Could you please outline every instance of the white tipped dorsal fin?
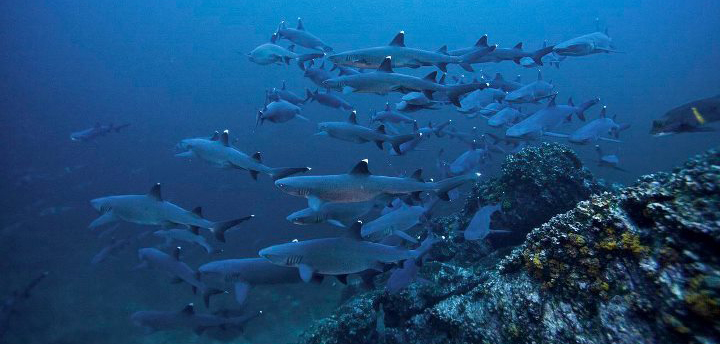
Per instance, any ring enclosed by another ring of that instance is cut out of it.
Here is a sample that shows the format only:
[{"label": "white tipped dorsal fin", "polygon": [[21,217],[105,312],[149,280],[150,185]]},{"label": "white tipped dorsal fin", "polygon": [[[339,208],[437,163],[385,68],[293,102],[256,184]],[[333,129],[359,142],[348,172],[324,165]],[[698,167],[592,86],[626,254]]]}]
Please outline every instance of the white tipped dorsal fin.
[{"label": "white tipped dorsal fin", "polygon": [[158,201],[163,201],[161,194],[161,185],[160,183],[156,183],[150,190],[147,195],[152,198]]},{"label": "white tipped dorsal fin", "polygon": [[297,30],[305,30],[304,27],[303,23],[302,18],[298,17],[298,21]]},{"label": "white tipped dorsal fin", "polygon": [[180,248],[179,246],[174,248],[172,254],[173,252],[173,257],[176,261],[180,261],[181,246]]},{"label": "white tipped dorsal fin", "polygon": [[350,115],[349,114],[348,121],[349,123],[357,125],[358,124],[356,116],[357,114],[355,110],[353,110]]},{"label": "white tipped dorsal fin", "polygon": [[404,40],[404,31],[400,31],[393,39],[390,43],[389,46],[404,47],[405,47]]},{"label": "white tipped dorsal fin", "polygon": [[378,69],[379,72],[393,73],[392,66],[392,57],[390,56],[386,56],[382,63],[380,65]]},{"label": "white tipped dorsal fin", "polygon": [[537,80],[543,80],[542,73],[539,69],[538,71],[538,76]]},{"label": "white tipped dorsal fin", "polygon": [[223,145],[224,146],[228,147],[229,145],[229,130],[225,129],[220,136],[220,141]]},{"label": "white tipped dorsal fin", "polygon": [[350,170],[349,174],[357,176],[366,176],[371,175],[371,174],[368,167],[368,159],[363,159],[355,165],[351,171]]},{"label": "white tipped dorsal fin", "polygon": [[217,131],[215,131],[211,137],[210,140],[213,141],[218,141],[220,137],[220,133]]}]

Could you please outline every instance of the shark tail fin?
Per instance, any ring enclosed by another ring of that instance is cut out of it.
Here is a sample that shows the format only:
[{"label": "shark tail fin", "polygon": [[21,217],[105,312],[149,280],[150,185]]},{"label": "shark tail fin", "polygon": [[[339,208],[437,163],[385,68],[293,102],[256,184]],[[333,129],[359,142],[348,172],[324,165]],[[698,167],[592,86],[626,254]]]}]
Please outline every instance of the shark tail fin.
[{"label": "shark tail fin", "polygon": [[278,168],[271,168],[268,174],[274,181],[280,179],[287,177],[291,175],[299,173],[303,173],[308,171],[311,169],[308,167],[293,167],[289,168],[285,167]]},{"label": "shark tail fin", "polygon": [[323,58],[325,55],[325,53],[310,53],[306,54],[302,54],[297,56],[297,58],[298,62],[302,62],[315,59]]},{"label": "shark tail fin", "polygon": [[261,125],[263,124],[264,120],[263,116],[263,112],[262,110],[258,110],[256,117],[256,122],[255,129]]},{"label": "shark tail fin", "polygon": [[121,130],[131,125],[128,123],[125,124],[117,126],[114,126],[113,129],[116,133],[119,133],[120,131]]},{"label": "shark tail fin", "polygon": [[449,201],[450,199],[448,192],[468,182],[475,181],[480,177],[480,173],[469,173],[471,174],[463,175],[459,176],[445,179],[436,183],[436,190],[437,196],[441,199],[445,201]]},{"label": "shark tail fin", "polygon": [[595,98],[585,102],[578,106],[578,110],[576,112],[577,116],[580,120],[585,121],[586,119],[584,113],[585,111],[594,105],[598,103],[599,103],[600,99],[599,98]]},{"label": "shark tail fin", "polygon": [[550,45],[552,46],[547,46],[540,49],[534,52],[532,56],[533,61],[539,66],[543,66],[542,57],[552,52],[554,48],[554,46]]},{"label": "shark tail fin", "polygon": [[393,149],[397,154],[401,155],[402,151],[400,145],[401,145],[414,139],[418,137],[414,134],[407,134],[403,135],[399,135],[391,136],[389,140],[391,143]]},{"label": "shark tail fin", "polygon": [[217,240],[221,242],[225,242],[225,232],[231,228],[236,226],[243,222],[253,218],[256,215],[249,215],[249,216],[227,221],[217,222],[212,225],[211,230]]}]

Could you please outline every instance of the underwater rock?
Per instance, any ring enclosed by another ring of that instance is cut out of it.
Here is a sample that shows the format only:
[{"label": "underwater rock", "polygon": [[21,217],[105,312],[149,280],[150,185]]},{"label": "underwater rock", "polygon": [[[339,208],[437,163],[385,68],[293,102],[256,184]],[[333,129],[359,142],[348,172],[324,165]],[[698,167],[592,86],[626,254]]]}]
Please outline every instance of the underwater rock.
[{"label": "underwater rock", "polygon": [[[590,172],[584,167],[575,153],[565,145],[553,143],[543,143],[536,147],[526,147],[517,153],[507,156],[502,166],[501,176],[475,184],[465,203],[464,209],[457,214],[436,220],[447,230],[435,234],[450,236],[449,245],[438,244],[432,253],[434,258],[443,261],[451,261],[468,266],[473,264],[493,250],[499,247],[520,244],[532,229],[546,222],[553,216],[570,210],[579,202],[588,199],[592,193],[599,193],[607,189],[596,181]],[[492,214],[491,230],[511,231],[507,234],[490,235],[492,246],[485,241],[466,242],[458,230],[465,229],[475,213],[480,207],[497,203],[501,204],[501,211]]]},{"label": "underwater rock", "polygon": [[[317,323],[301,337],[301,343],[652,343],[676,342],[691,343],[720,343],[720,264],[717,253],[720,246],[720,152],[713,150],[691,160],[671,173],[658,173],[641,177],[637,183],[614,194],[602,193],[581,202],[568,212],[555,216],[529,233],[524,243],[502,260],[500,254],[491,254],[467,268],[453,261],[426,263],[420,274],[432,282],[428,284],[415,283],[397,295],[389,295],[380,290],[360,294],[338,309],[334,316]],[[383,326],[377,327],[376,308],[383,308]]]}]

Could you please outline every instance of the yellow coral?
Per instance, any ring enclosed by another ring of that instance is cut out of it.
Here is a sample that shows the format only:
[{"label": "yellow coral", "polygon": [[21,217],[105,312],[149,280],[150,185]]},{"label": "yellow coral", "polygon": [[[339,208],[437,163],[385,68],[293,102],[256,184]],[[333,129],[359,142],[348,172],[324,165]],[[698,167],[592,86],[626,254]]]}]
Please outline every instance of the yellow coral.
[{"label": "yellow coral", "polygon": [[626,232],[621,235],[621,241],[623,248],[630,251],[636,255],[641,255],[647,252],[648,248],[640,243],[640,239],[639,236],[628,232]]},{"label": "yellow coral", "polygon": [[720,305],[718,304],[718,300],[713,298],[705,293],[688,293],[685,297],[685,301],[693,312],[705,318],[714,319],[720,316]]}]

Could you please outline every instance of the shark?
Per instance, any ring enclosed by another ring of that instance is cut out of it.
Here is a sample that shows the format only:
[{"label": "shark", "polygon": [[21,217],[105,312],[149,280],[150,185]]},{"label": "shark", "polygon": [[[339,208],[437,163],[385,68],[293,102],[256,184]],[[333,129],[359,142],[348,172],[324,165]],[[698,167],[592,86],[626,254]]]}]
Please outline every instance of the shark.
[{"label": "shark", "polygon": [[177,283],[184,282],[192,286],[193,292],[200,290],[202,294],[205,307],[209,308],[210,297],[219,294],[223,293],[223,291],[206,286],[206,284],[200,280],[200,274],[196,272],[186,264],[180,260],[180,247],[176,247],[172,256],[155,248],[142,248],[138,250],[138,257],[141,263],[138,267],[142,268],[146,267],[165,272],[174,277],[173,283]]},{"label": "shark", "polygon": [[324,52],[333,52],[332,48],[326,44],[320,39],[306,30],[301,18],[297,18],[298,23],[296,28],[288,28],[284,20],[282,21],[279,26],[276,33],[279,39],[286,39],[299,46],[301,46],[309,49],[320,50]]},{"label": "shark", "polygon": [[415,123],[415,119],[403,114],[396,111],[393,111],[389,102],[386,102],[384,110],[375,112],[371,117],[371,122],[396,123],[403,123],[410,124]]},{"label": "shark", "polygon": [[392,55],[387,55],[376,71],[368,73],[364,73],[352,75],[345,75],[323,81],[323,87],[339,90],[346,94],[351,93],[375,93],[384,95],[390,92],[397,92],[406,93],[414,91],[425,91],[429,93],[446,90],[446,86],[436,83],[437,71],[431,72],[423,78],[394,72],[392,68]]},{"label": "shark", "polygon": [[525,115],[517,109],[508,106],[499,111],[488,118],[487,124],[492,127],[501,127],[514,124],[523,119]]},{"label": "shark", "polygon": [[213,222],[203,218],[198,207],[193,211],[188,211],[162,198],[160,183],[156,183],[146,195],[126,195],[108,196],[94,199],[90,201],[91,205],[100,212],[101,216],[94,220],[89,227],[93,229],[111,222],[122,221],[144,225],[157,225],[169,228],[188,226],[193,233],[198,233],[199,228],[209,229],[219,241],[224,241],[224,235],[227,230],[255,217],[251,215],[228,221]]},{"label": "shark", "polygon": [[445,201],[449,200],[448,191],[466,183],[477,180],[481,175],[475,173],[446,179],[439,182],[425,182],[421,180],[412,178],[372,175],[368,168],[368,160],[364,159],[356,164],[349,173],[336,175],[298,176],[290,177],[278,180],[274,184],[283,192],[293,195],[307,198],[310,205],[326,202],[339,202],[343,203],[368,201],[380,196],[386,196],[414,194],[425,192],[432,192]]},{"label": "shark", "polygon": [[333,108],[343,110],[353,110],[354,107],[349,103],[332,92],[328,91],[321,94],[317,89],[313,92],[307,89],[306,90],[306,99],[304,100],[311,102],[316,101],[321,104]]},{"label": "shark", "polygon": [[297,241],[268,247],[259,251],[259,255],[274,264],[284,266],[296,267],[302,280],[306,282],[311,281],[314,274],[331,275],[339,276],[342,281],[347,275],[361,272],[370,269],[384,271],[384,264],[396,262],[419,257],[424,248],[422,246],[415,250],[410,250],[397,246],[391,246],[362,240],[361,232],[362,222],[358,221],[346,231],[344,236]]},{"label": "shark", "polygon": [[[558,136],[550,131],[561,124],[570,121],[574,114],[581,120],[585,120],[584,113],[587,109],[599,102],[599,98],[592,99],[578,106],[574,105],[571,98],[568,101],[568,105],[557,105],[555,101],[556,97],[552,97],[547,106],[539,110],[525,119],[508,128],[505,135],[509,138],[522,139],[536,139],[543,135]],[[567,135],[558,135],[565,138]]]},{"label": "shark", "polygon": [[[520,65],[522,59],[527,57],[532,59],[539,66],[543,66],[542,57],[553,51],[553,46],[545,47],[534,52],[524,51],[522,42],[518,43],[512,48],[500,48],[496,46],[489,46],[487,43],[487,35],[483,35],[476,43],[473,47],[461,49],[449,52],[450,55],[454,55],[463,54],[465,57],[464,62],[469,64],[493,62],[512,61]],[[487,53],[475,55],[468,55],[475,50],[487,51]]]},{"label": "shark", "polygon": [[538,79],[535,81],[520,88],[508,93],[504,100],[506,103],[536,103],[542,100],[553,96],[553,87],[552,82],[547,82],[543,80],[541,71],[538,71]]},{"label": "shark", "polygon": [[[449,55],[446,46],[441,47],[436,51],[431,51],[414,48],[405,47],[405,35],[404,31],[400,31],[392,40],[388,45],[352,50],[340,53],[329,55],[328,59],[336,64],[368,69],[380,68],[386,56],[393,56],[391,67],[399,68],[403,67],[416,68],[423,66],[435,66],[442,71],[446,73],[448,64],[458,64],[466,69],[470,67],[465,63],[466,59],[475,58],[474,51],[466,55],[458,56]],[[471,67],[468,71],[472,71]]]},{"label": "shark", "polygon": [[[614,142],[618,142],[620,132],[629,128],[629,124],[617,124],[613,115],[613,118],[608,118],[606,114],[606,106],[602,107],[600,117],[594,120],[589,122],[578,129],[568,136],[568,141],[575,144],[585,144],[596,141],[601,140]],[[614,139],[603,137],[603,135],[612,135]]]},{"label": "shark", "polygon": [[262,163],[262,158],[260,152],[256,152],[251,156],[233,147],[230,143],[228,130],[224,130],[220,135],[217,131],[210,139],[202,138],[183,139],[178,146],[186,151],[175,155],[179,157],[195,157],[220,168],[229,168],[249,171],[251,177],[256,181],[260,172],[269,176],[274,180],[280,179],[296,173],[303,173],[312,169],[308,167],[286,167],[272,168]]},{"label": "shark", "polygon": [[[243,305],[247,298],[249,291],[255,286],[261,285],[284,284],[289,284],[302,282],[295,268],[275,265],[263,258],[243,258],[241,259],[229,259],[210,262],[200,266],[197,271],[204,277],[220,277],[227,283],[232,283],[234,287],[235,298],[238,304]],[[317,283],[321,281],[323,276],[317,275],[313,277]]]},{"label": "shark", "polygon": [[211,314],[200,314],[195,312],[194,306],[191,302],[180,311],[165,311],[147,310],[135,312],[131,316],[131,321],[137,326],[144,328],[148,334],[158,331],[192,328],[196,334],[200,335],[206,330],[213,328],[234,327],[241,327],[251,320],[263,313],[261,312],[253,312],[245,315],[234,317],[227,317]]},{"label": "shark", "polygon": [[125,124],[117,126],[113,124],[103,125],[97,122],[93,127],[83,130],[71,133],[70,137],[72,141],[88,142],[104,136],[110,133],[119,133],[123,129],[129,126],[131,124]]},{"label": "shark", "polygon": [[286,89],[286,83],[284,80],[280,89],[274,88],[269,92],[268,96],[269,100],[276,101],[283,100],[297,106],[304,104],[305,100],[294,93]]},{"label": "shark", "polygon": [[298,54],[294,52],[294,45],[286,48],[276,44],[279,34],[276,33],[272,35],[269,43],[265,43],[257,47],[247,54],[246,55],[250,61],[260,65],[280,64],[284,63],[289,64],[290,60],[296,60],[300,63],[305,61],[323,57],[325,53]]},{"label": "shark", "polygon": [[286,219],[291,222],[298,225],[305,225],[312,224],[327,223],[337,227],[345,228],[350,226],[356,221],[371,211],[376,206],[377,200],[349,203],[338,203],[330,202],[319,204],[315,204],[311,207],[305,208],[288,215]]},{"label": "shark", "polygon": [[386,142],[390,143],[395,151],[399,152],[399,145],[415,138],[414,134],[402,135],[388,135],[382,125],[375,130],[358,124],[356,116],[356,111],[352,111],[346,122],[322,122],[317,125],[320,131],[317,135],[326,135],[344,141],[358,143],[375,142],[379,149],[383,150],[383,143]]},{"label": "shark", "polygon": [[563,56],[583,56],[601,53],[616,53],[620,52],[615,47],[606,29],[604,32],[597,31],[592,33],[587,34],[559,43],[554,46],[552,51],[558,55]]},{"label": "shark", "polygon": [[298,106],[281,99],[279,100],[273,101],[266,105],[263,109],[258,111],[256,118],[256,128],[264,123],[266,120],[273,123],[282,123],[287,122],[295,118],[298,118],[308,122],[311,120],[299,114],[301,110]]}]

